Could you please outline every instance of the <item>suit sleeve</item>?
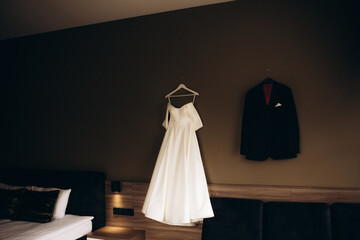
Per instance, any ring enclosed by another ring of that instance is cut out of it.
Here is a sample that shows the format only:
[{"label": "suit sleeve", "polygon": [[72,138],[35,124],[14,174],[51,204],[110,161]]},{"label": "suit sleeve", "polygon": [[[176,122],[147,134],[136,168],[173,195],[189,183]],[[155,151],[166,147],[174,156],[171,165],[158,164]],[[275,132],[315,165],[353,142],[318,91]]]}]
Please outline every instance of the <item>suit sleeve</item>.
[{"label": "suit sleeve", "polygon": [[242,122],[241,139],[240,154],[246,154],[248,151],[248,136],[249,122],[248,115],[249,117],[248,110],[249,112],[248,99],[248,94],[246,94],[244,106],[243,113]]},{"label": "suit sleeve", "polygon": [[299,127],[297,113],[294,98],[291,90],[289,89],[288,101],[289,101],[288,121],[288,151],[294,153],[298,153],[300,152],[299,147]]}]

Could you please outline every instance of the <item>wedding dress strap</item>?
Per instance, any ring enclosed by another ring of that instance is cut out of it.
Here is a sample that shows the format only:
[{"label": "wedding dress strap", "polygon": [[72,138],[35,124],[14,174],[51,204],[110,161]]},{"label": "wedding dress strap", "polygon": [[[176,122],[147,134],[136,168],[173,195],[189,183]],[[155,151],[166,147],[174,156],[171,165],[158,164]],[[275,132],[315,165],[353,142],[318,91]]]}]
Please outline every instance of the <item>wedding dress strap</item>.
[{"label": "wedding dress strap", "polygon": [[164,126],[166,130],[168,128],[169,118],[169,113],[170,103],[170,99],[168,105],[167,103],[166,114],[164,122]]}]

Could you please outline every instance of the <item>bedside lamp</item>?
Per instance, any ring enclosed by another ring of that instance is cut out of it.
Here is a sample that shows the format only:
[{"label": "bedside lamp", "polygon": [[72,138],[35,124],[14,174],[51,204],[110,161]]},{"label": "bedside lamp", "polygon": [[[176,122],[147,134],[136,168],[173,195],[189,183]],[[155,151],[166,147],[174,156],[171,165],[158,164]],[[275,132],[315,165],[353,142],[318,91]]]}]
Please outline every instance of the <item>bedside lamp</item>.
[{"label": "bedside lamp", "polygon": [[121,185],[120,181],[112,181],[111,184],[111,191],[114,193],[120,193],[121,191]]}]

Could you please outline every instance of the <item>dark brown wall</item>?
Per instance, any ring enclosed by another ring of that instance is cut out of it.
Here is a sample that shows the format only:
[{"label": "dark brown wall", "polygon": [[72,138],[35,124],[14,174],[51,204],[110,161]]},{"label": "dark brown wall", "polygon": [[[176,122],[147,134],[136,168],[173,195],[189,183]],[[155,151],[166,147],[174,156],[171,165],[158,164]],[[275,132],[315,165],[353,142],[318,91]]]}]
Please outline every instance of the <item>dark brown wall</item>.
[{"label": "dark brown wall", "polygon": [[[195,104],[205,126],[198,133],[206,173],[209,183],[233,183],[360,187],[360,157],[359,131],[360,115],[359,76],[359,27],[355,1],[253,1],[247,0],[196,8],[71,29],[0,42],[1,49],[2,114],[2,166],[12,166],[93,170],[105,171],[110,179],[149,181],[151,176],[164,132],[161,125],[165,115],[166,101],[163,97],[181,82],[200,93]],[[301,154],[293,160],[255,162],[246,160],[239,153],[242,111],[245,93],[264,79],[266,67],[271,67],[273,79],[291,87],[296,101],[301,133]]]}]

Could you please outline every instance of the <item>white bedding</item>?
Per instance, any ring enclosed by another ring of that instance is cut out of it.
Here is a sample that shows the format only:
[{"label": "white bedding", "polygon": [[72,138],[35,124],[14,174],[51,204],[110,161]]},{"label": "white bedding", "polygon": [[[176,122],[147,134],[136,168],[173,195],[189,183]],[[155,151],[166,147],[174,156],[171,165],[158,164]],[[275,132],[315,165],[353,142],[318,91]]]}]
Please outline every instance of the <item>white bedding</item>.
[{"label": "white bedding", "polygon": [[50,222],[46,223],[42,223],[19,221],[12,221],[5,219],[0,219],[0,239],[3,240],[70,240],[79,238],[92,231],[92,221],[93,217],[87,216],[78,216],[67,214],[63,218],[59,219],[55,219]]}]

